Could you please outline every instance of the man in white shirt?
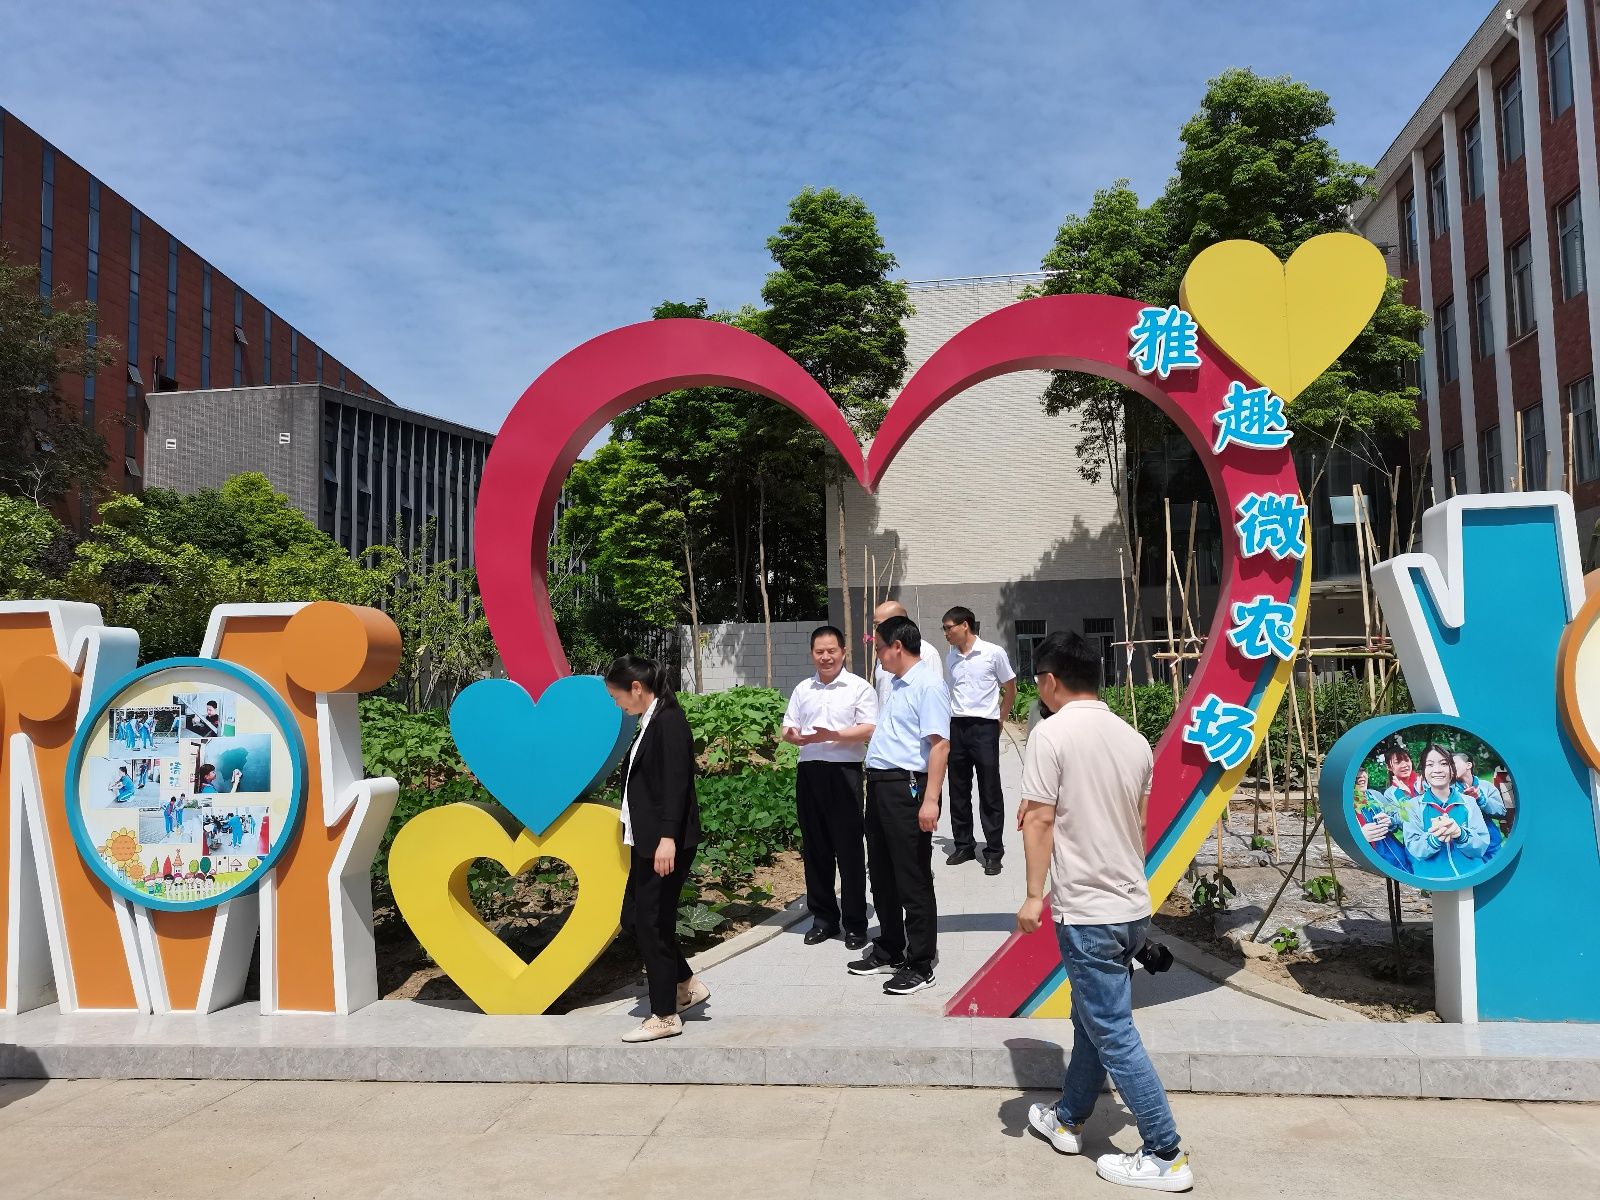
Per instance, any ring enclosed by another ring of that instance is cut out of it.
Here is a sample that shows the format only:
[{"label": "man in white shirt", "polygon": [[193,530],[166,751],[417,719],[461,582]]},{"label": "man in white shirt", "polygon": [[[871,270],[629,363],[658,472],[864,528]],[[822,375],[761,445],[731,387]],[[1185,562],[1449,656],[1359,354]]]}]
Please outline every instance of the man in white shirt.
[{"label": "man in white shirt", "polygon": [[1150,1190],[1186,1191],[1194,1184],[1166,1095],[1132,1020],[1131,962],[1145,942],[1152,912],[1145,870],[1145,813],[1152,780],[1153,758],[1149,743],[1100,701],[1100,654],[1075,633],[1047,637],[1036,652],[1036,680],[1042,700],[1054,711],[1028,738],[1022,785],[1022,826],[1026,857],[1027,897],[1017,916],[1020,933],[1034,933],[1045,918],[1045,880],[1050,879],[1049,913],[1071,990],[1072,1049],[1059,1102],[1031,1106],[1030,1125],[1063,1154],[1081,1154],[1084,1127],[1109,1073],[1123,1102],[1133,1114],[1144,1143],[1135,1155],[1107,1154],[1097,1160],[1097,1174],[1108,1181]]},{"label": "man in white shirt", "polygon": [[[896,677],[885,669],[880,662],[875,665],[873,677],[880,713],[886,708]],[[892,617],[909,618],[909,614],[903,604],[894,600],[887,600],[874,607],[873,620],[874,628]],[[926,640],[922,640],[918,657],[919,661],[932,667],[934,675],[944,684],[944,672],[940,654],[936,648]]]},{"label": "man in white shirt", "polygon": [[[834,626],[824,625],[811,632],[811,654],[817,673],[795,687],[783,720],[782,739],[800,747],[796,797],[807,889],[807,903],[815,922],[803,941],[812,946],[843,933],[848,949],[859,949],[867,944],[866,878],[862,761],[878,718],[878,702],[873,688],[862,678],[844,669],[844,634]],[[837,872],[840,894],[836,898],[833,884]]]},{"label": "man in white shirt", "polygon": [[973,774],[977,774],[980,814],[985,837],[983,860],[986,875],[998,875],[1002,869],[1005,807],[999,764],[999,745],[1002,723],[1012,710],[1016,694],[1016,676],[1004,648],[978,637],[979,623],[970,609],[958,606],[947,611],[941,625],[950,648],[945,664],[951,692],[951,736],[948,777],[953,848],[946,864],[959,865],[977,858],[972,807]]}]

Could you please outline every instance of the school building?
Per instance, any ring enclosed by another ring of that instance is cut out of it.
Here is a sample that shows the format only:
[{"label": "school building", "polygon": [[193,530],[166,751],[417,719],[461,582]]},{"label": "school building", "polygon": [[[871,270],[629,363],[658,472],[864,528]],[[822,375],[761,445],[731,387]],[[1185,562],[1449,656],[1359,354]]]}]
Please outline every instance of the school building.
[{"label": "school building", "polygon": [[1405,300],[1429,314],[1418,381],[1424,394],[1423,437],[1437,499],[1450,494],[1571,487],[1586,555],[1600,508],[1600,431],[1597,427],[1595,381],[1600,372],[1600,311],[1587,280],[1600,277],[1600,238],[1591,250],[1584,229],[1600,227],[1600,175],[1597,171],[1596,12],[1588,0],[1499,0],[1376,166],[1377,197],[1354,214],[1355,227],[1386,253],[1391,273],[1405,278]]},{"label": "school building", "polygon": [[[167,392],[310,383],[385,404],[382,394],[329,350],[277,314],[227,274],[4,108],[0,108],[0,242],[15,261],[38,266],[40,293],[64,292],[69,301],[93,301],[100,317],[94,332],[122,343],[118,363],[89,378],[62,377],[62,402],[100,433],[108,449],[105,483],[109,489],[136,492],[144,486],[150,397]],[[87,495],[65,514],[75,525],[87,524],[94,512]]]}]

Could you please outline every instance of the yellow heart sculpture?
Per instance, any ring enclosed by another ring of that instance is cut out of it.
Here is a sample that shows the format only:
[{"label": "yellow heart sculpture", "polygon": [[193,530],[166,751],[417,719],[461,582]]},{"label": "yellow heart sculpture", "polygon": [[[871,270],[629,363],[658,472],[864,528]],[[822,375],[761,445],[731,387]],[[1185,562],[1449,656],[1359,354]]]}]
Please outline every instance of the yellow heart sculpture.
[{"label": "yellow heart sculpture", "polygon": [[1329,233],[1307,240],[1283,263],[1265,245],[1243,240],[1225,241],[1204,249],[1192,262],[1180,287],[1180,305],[1194,317],[1209,339],[1258,382],[1286,401],[1294,399],[1335,361],[1367,324],[1382,298],[1387,277],[1385,259],[1373,244],[1351,233]]},{"label": "yellow heart sculpture", "polygon": [[[617,933],[628,862],[616,810],[596,803],[574,803],[540,836],[522,828],[514,840],[496,813],[480,805],[456,803],[425,811],[410,820],[395,837],[389,857],[390,882],[397,906],[421,945],[468,997],[489,1014],[541,1014],[590,966]],[[573,868],[579,882],[573,912],[551,942],[530,962],[525,962],[486,927],[468,895],[467,878],[475,859],[497,860],[514,877],[543,857],[559,858]]]}]

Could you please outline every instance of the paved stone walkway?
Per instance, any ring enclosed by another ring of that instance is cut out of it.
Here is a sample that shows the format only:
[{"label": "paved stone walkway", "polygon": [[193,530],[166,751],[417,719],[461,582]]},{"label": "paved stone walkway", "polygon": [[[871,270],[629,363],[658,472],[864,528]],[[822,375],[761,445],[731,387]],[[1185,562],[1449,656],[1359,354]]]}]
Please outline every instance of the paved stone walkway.
[{"label": "paved stone walkway", "polygon": [[[695,1200],[760,1197],[1127,1196],[1095,1178],[1092,1162],[1057,1155],[1026,1128],[1027,1107],[1048,1094],[954,1089],[165,1081],[0,1081],[0,1191],[8,1200],[204,1196],[240,1200],[483,1197],[683,1198]],[[1491,1102],[1175,1096],[1172,1105],[1197,1175],[1196,1197],[1362,1199],[1383,1195],[1415,1200],[1600,1195],[1600,1106]],[[1139,1140],[1125,1112],[1106,1098],[1090,1125],[1090,1153],[1135,1149]]]},{"label": "paved stone walkway", "polygon": [[[952,848],[947,802],[934,843],[934,864],[939,913],[939,958],[935,987],[907,998],[883,995],[883,977],[851,977],[844,966],[857,955],[837,940],[808,948],[802,941],[811,924],[809,916],[757,947],[708,969],[703,977],[714,993],[709,1011],[717,1015],[810,1016],[842,1012],[916,1012],[935,1015],[1001,945],[1015,926],[1015,914],[1024,896],[1024,852],[1013,820],[1021,786],[1022,750],[1020,739],[1002,736],[1000,761],[1007,811],[1005,868],[999,876],[986,876],[977,862],[949,868],[944,859]],[[1219,984],[1176,964],[1169,972],[1155,976],[1135,971],[1135,1004],[1146,1016],[1304,1022],[1318,1021]],[[630,999],[608,1006],[605,1011],[643,1014],[642,1001]]]}]

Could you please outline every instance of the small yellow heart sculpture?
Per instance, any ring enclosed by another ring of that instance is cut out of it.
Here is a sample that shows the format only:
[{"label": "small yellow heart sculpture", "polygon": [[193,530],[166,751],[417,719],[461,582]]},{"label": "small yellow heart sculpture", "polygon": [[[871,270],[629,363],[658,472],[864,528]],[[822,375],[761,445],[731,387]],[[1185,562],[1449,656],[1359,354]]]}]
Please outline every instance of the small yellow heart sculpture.
[{"label": "small yellow heart sculpture", "polygon": [[1307,240],[1283,264],[1265,245],[1243,240],[1225,241],[1204,249],[1192,262],[1180,287],[1180,305],[1194,317],[1209,339],[1257,381],[1288,402],[1297,396],[1329,367],[1365,327],[1382,298],[1387,277],[1385,259],[1372,243],[1350,233],[1329,233]]},{"label": "small yellow heart sculpture", "polygon": [[[616,810],[596,803],[573,803],[540,837],[523,828],[514,840],[497,815],[482,805],[456,803],[425,811],[410,820],[396,836],[389,857],[390,882],[397,906],[421,945],[447,974],[486,1014],[538,1014],[546,1010],[597,958],[617,932],[628,863]],[[543,857],[559,858],[573,868],[579,882],[573,910],[553,940],[530,962],[525,962],[486,927],[468,896],[467,877],[475,859],[497,860],[514,877]]]}]

